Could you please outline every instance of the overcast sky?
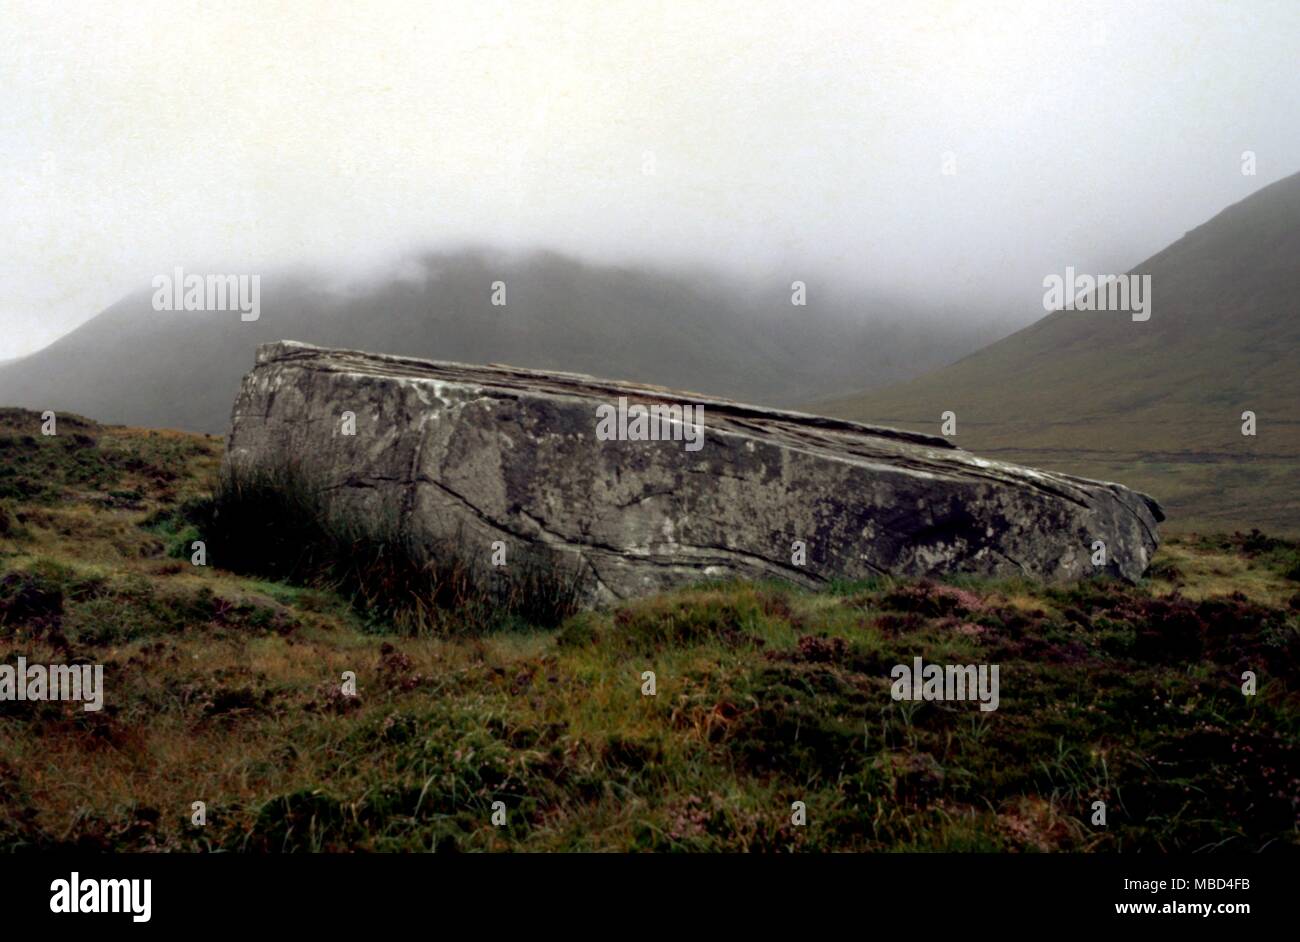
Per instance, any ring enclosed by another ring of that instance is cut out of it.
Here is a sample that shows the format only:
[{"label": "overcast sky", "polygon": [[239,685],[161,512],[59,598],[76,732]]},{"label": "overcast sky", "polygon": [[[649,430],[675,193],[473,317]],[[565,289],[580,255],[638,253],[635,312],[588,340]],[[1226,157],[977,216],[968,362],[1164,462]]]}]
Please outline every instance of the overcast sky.
[{"label": "overcast sky", "polygon": [[[951,2],[597,2],[517,3],[460,2],[38,3],[0,2],[0,359],[36,350],[176,264],[205,272],[256,273],[303,262],[362,276],[421,246],[479,243],[558,249],[597,259],[715,264],[756,278],[819,279],[904,291],[929,305],[962,299],[969,317],[1002,316],[1021,323],[1041,315],[1042,278],[1066,265],[1107,273],[1130,266],[1255,189],[1300,169],[1300,2]],[[1241,153],[1256,153],[1257,176],[1241,174]]]}]

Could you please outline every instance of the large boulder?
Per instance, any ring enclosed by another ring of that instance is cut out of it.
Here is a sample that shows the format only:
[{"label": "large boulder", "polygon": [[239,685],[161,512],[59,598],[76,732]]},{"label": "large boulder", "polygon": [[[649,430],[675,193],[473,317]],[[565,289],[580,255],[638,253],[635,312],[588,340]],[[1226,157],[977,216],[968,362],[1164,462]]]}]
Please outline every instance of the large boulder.
[{"label": "large boulder", "polygon": [[[571,551],[598,600],[630,597],[709,577],[783,578],[810,586],[877,575],[942,576],[960,573],[1067,581],[1103,572],[1133,580],[1143,574],[1158,543],[1156,525],[1164,516],[1155,500],[1124,487],[977,458],[938,437],[753,406],[637,384],[494,365],[477,366],[319,348],[289,341],[262,345],[233,407],[226,468],[245,471],[293,466],[318,481],[331,509],[398,519],[402,530],[434,545],[454,535],[478,552],[500,540],[509,555],[520,548]],[[644,409],[657,404],[658,440],[630,440],[651,430]],[[1097,542],[1104,544],[1105,563],[1096,566]]]}]

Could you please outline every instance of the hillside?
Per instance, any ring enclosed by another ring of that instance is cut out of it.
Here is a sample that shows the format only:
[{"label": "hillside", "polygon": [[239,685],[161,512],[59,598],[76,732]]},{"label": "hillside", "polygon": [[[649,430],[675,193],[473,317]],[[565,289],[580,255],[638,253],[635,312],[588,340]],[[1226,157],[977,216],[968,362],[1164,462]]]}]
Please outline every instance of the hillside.
[{"label": "hillside", "polygon": [[[1272,184],[1226,210],[1132,270],[1152,276],[1153,308],[1149,321],[1135,323],[1127,313],[1057,311],[1025,329],[950,366],[888,389],[820,403],[811,408],[838,416],[929,431],[937,430],[944,410],[957,413],[957,443],[973,451],[1037,466],[1119,481],[1152,494],[1166,504],[1170,529],[1259,527],[1300,533],[1300,489],[1295,487],[1300,448],[1300,218],[1300,174]],[[1257,414],[1258,436],[1243,437],[1241,414],[1248,409]]]},{"label": "hillside", "polygon": [[[709,273],[674,273],[650,269],[593,265],[551,253],[506,257],[470,251],[423,256],[392,276],[338,290],[325,289],[320,275],[286,274],[262,277],[260,319],[243,323],[237,313],[155,312],[146,286],[45,349],[0,368],[0,404],[93,414],[106,421],[224,433],[240,378],[252,365],[257,344],[282,339],[425,358],[576,371],[779,405],[862,386],[864,376],[875,382],[900,380],[963,355],[998,335],[990,328],[925,326],[928,320],[895,299],[834,294],[830,286],[812,285],[806,307],[790,305],[789,279],[771,278],[760,287]],[[491,285],[499,279],[507,284],[506,306],[491,304]]]},{"label": "hillside", "polygon": [[[78,703],[0,700],[0,851],[72,848],[107,851],[720,851],[1247,851],[1294,848],[1300,753],[1296,746],[1300,547],[1258,535],[1167,542],[1141,586],[1100,580],[1058,589],[1025,582],[916,583],[880,579],[813,594],[781,583],[716,582],[569,617],[553,628],[518,620],[493,624],[449,610],[441,631],[405,632],[341,583],[305,584],[190,563],[201,528],[222,446],[212,437],[111,426],[64,415],[56,437],[41,436],[36,413],[0,409],[0,663],[103,665],[103,709],[84,712]],[[890,667],[913,661],[1000,664],[999,708],[987,713],[972,702],[895,702]],[[1258,695],[1242,696],[1240,675],[1258,672]],[[356,696],[340,690],[344,671],[356,673]],[[1097,800],[1109,806],[1105,827],[1093,822]],[[656,672],[656,693],[644,695],[644,671]],[[205,823],[194,823],[194,801],[204,802]],[[803,802],[807,820],[792,820],[793,803]]]}]

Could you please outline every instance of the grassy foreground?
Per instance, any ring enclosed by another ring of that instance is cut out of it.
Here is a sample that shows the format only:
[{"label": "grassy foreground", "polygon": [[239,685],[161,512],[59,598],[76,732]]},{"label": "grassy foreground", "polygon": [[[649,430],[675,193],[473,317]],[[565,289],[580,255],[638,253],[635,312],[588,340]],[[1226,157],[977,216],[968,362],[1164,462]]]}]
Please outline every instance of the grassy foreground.
[{"label": "grassy foreground", "polygon": [[[1182,537],[1162,547],[1149,581],[1137,587],[1101,581],[1060,589],[1019,582],[858,583],[815,594],[779,584],[717,583],[565,619],[557,628],[534,628],[513,618],[497,629],[404,633],[331,587],[268,581],[190,562],[186,507],[201,505],[214,487],[221,446],[216,438],[110,427],[60,416],[57,437],[42,437],[37,414],[0,409],[0,664],[87,662],[105,665],[105,709],[87,713],[74,703],[0,702],[0,848],[204,851],[721,850],[1251,851],[1299,846],[1300,555],[1295,544],[1260,536]],[[938,663],[1000,664],[1000,709],[985,714],[974,703],[894,702],[888,672],[916,656]],[[1258,694],[1242,695],[1242,672],[1258,675]],[[1092,824],[1094,801],[1106,802],[1106,826]],[[342,694],[345,671],[356,673],[357,696]],[[792,803],[804,802],[807,824],[792,823]],[[656,695],[643,695],[644,671],[655,672]],[[195,801],[205,802],[206,824],[191,823]]]}]

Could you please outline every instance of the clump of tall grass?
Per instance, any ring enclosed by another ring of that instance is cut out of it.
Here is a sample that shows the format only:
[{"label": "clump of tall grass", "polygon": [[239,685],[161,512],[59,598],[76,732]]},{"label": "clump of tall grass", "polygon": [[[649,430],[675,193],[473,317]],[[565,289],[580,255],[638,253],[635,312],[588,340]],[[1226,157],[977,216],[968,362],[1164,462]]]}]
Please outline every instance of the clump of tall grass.
[{"label": "clump of tall grass", "polygon": [[507,566],[493,567],[487,547],[475,548],[459,536],[431,540],[417,535],[391,510],[368,513],[340,509],[310,477],[292,465],[273,468],[229,467],[223,471],[209,507],[191,509],[191,520],[203,535],[210,562],[227,570],[279,581],[330,588],[349,598],[369,619],[407,633],[483,631],[506,627],[554,627],[580,608],[590,589],[587,568],[573,555],[525,546],[511,546]]}]

